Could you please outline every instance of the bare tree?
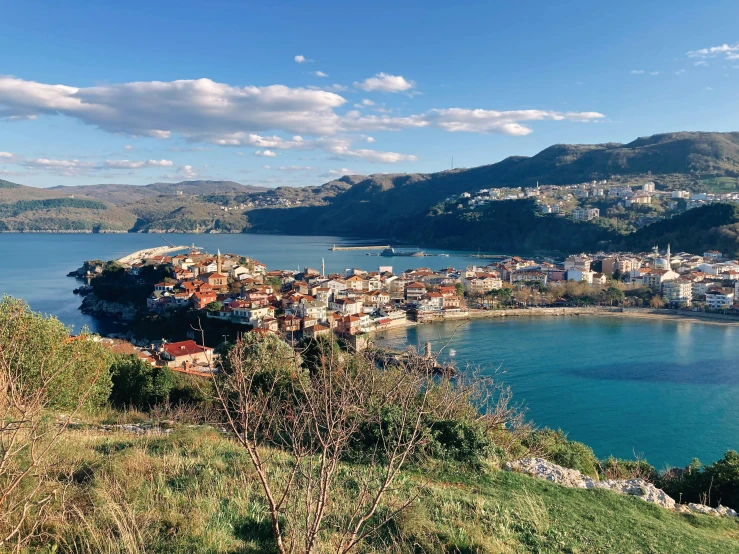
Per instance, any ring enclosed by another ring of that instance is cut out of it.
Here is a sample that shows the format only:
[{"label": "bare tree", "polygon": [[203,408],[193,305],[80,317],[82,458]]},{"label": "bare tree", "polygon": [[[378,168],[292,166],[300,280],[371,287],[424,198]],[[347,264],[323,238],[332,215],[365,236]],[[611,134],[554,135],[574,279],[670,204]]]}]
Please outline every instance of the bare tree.
[{"label": "bare tree", "polygon": [[[435,362],[417,354],[408,354],[402,365],[377,368],[373,360],[361,354],[348,355],[324,344],[308,369],[304,368],[292,350],[279,345],[276,336],[248,334],[236,343],[224,365],[224,376],[215,379],[215,387],[231,429],[250,457],[265,496],[278,551],[282,554],[297,552],[309,554],[317,550],[320,541],[328,541],[337,554],[349,553],[416,500],[425,483],[416,483],[400,494],[398,480],[402,468],[415,456],[420,454],[429,440],[427,421],[452,417],[458,410],[470,410],[471,389],[439,376]],[[357,485],[351,507],[337,510],[335,499],[348,477]],[[349,456],[361,459],[362,464],[342,464]],[[270,463],[268,457],[279,457],[280,463]],[[330,515],[331,530],[326,527]]]}]

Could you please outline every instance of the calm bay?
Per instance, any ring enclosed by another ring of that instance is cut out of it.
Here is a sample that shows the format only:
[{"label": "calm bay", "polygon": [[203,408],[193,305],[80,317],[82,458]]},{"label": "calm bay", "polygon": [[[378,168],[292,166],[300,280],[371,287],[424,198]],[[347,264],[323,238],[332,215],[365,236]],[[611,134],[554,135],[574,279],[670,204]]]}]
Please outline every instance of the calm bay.
[{"label": "calm bay", "polygon": [[[432,342],[436,349],[445,344],[456,351],[457,364],[479,366],[484,373],[504,368],[503,380],[512,387],[514,398],[528,408],[528,415],[537,425],[563,429],[571,438],[591,445],[599,457],[643,455],[655,466],[688,464],[693,456],[710,463],[730,448],[739,449],[739,328],[688,321],[636,320],[614,317],[524,318],[427,325],[396,331],[377,338],[389,344]],[[26,299],[34,310],[54,315],[77,330],[86,325],[97,333],[112,330],[108,324],[78,312],[80,299],[71,292],[79,284],[65,275],[89,259],[115,259],[140,249],[165,244],[160,237],[142,234],[0,234],[0,293]],[[335,237],[308,237],[265,235],[166,235],[167,240],[179,245],[194,244],[206,250],[244,254],[265,263],[270,269],[319,268],[323,257],[328,272],[339,272],[352,267],[375,271],[379,265],[393,265],[396,272],[412,267],[463,267],[476,261],[462,254],[449,252],[449,257],[387,258],[369,255],[364,251],[328,251],[333,244],[353,244],[348,240]],[[447,253],[428,249],[429,254]]]}]

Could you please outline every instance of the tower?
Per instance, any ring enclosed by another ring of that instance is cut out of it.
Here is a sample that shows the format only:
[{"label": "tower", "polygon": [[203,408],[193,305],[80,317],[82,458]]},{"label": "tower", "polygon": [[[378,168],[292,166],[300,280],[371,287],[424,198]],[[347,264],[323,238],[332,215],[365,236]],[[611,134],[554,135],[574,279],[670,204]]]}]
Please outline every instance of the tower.
[{"label": "tower", "polygon": [[220,249],[218,249],[217,254],[217,271],[219,274],[222,273],[222,257],[220,251]]},{"label": "tower", "polygon": [[671,269],[671,257],[670,244],[668,243],[667,251],[666,252],[666,256],[667,268],[668,270]]},{"label": "tower", "polygon": [[321,271],[321,275],[322,277],[325,276],[325,258],[322,257],[322,263],[321,267],[322,267]]}]

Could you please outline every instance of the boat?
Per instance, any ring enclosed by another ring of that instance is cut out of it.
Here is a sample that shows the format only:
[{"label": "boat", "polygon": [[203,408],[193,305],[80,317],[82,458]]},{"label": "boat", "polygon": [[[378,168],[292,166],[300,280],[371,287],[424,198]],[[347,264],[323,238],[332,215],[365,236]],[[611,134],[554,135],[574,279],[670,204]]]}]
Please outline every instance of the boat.
[{"label": "boat", "polygon": [[449,356],[451,357],[455,357],[456,355],[456,350],[452,349],[450,349],[449,352]]},{"label": "boat", "polygon": [[398,256],[411,257],[424,257],[426,254],[422,251],[398,251],[391,247],[390,247],[383,250],[380,255],[388,257]]}]

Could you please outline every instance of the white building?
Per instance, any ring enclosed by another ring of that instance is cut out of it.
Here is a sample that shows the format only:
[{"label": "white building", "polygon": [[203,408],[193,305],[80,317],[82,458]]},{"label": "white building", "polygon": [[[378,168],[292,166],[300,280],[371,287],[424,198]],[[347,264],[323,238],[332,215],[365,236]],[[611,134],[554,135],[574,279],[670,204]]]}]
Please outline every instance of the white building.
[{"label": "white building", "polygon": [[642,190],[645,192],[651,193],[655,192],[655,183],[651,182],[647,182],[649,183],[645,183],[642,187]]},{"label": "white building", "polygon": [[583,221],[589,221],[598,217],[599,217],[599,208],[586,208],[578,207],[573,210],[572,216],[574,220]]},{"label": "white building", "polygon": [[690,305],[692,301],[692,281],[681,279],[675,279],[677,280],[665,281],[662,285],[662,292],[664,301],[671,305],[683,306],[684,305]]},{"label": "white building", "polygon": [[734,298],[734,291],[728,291],[725,289],[720,290],[710,291],[706,292],[706,306],[710,309],[725,309],[732,306]]},{"label": "white building", "polygon": [[589,284],[593,284],[593,277],[595,273],[591,271],[582,269],[573,269],[567,269],[567,280],[570,281],[586,282]]}]

